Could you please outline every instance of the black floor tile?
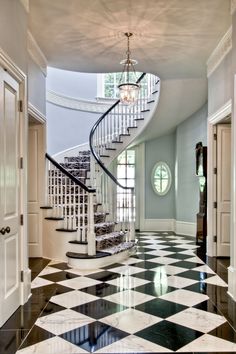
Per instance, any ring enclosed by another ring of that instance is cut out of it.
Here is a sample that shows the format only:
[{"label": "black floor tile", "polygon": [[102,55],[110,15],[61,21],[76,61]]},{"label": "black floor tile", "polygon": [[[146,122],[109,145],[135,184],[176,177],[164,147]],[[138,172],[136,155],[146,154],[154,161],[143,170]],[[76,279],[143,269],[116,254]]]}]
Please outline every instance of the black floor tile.
[{"label": "black floor tile", "polygon": [[96,285],[81,289],[79,290],[95,296],[102,297],[108,296],[121,291],[121,289],[120,288],[110,284],[105,283],[101,283]]},{"label": "black floor tile", "polygon": [[60,263],[49,265],[52,267],[54,267],[61,270],[66,270],[71,269],[67,264],[63,262],[64,263]]},{"label": "black floor tile", "polygon": [[175,351],[188,344],[202,335],[202,333],[167,321],[162,321],[154,325],[134,334],[137,336],[145,339],[150,341],[154,343],[170,349],[170,350]]},{"label": "black floor tile", "polygon": [[[145,261],[137,263],[135,266],[141,268],[145,269],[149,269],[156,268],[160,266],[163,266],[163,264],[155,263],[156,262],[151,262],[151,260],[145,260]],[[155,256],[152,258],[156,258]]]},{"label": "black floor tile", "polygon": [[119,263],[115,263],[107,266],[105,266],[101,268],[106,270],[107,269],[111,269],[117,267],[123,266],[123,264]]},{"label": "black floor tile", "polygon": [[[175,254],[168,255],[168,258],[171,258],[179,260],[188,260],[186,259],[191,258],[193,257],[192,255],[188,255],[179,253],[175,253]],[[168,249],[164,249],[164,251],[166,250]]]},{"label": "black floor tile", "polygon": [[81,313],[85,315],[96,319],[100,319],[115,313],[120,312],[126,309],[127,309],[127,307],[123,305],[114,303],[106,300],[104,299],[99,299],[94,301],[74,307],[73,310]]},{"label": "black floor tile", "polygon": [[175,290],[177,289],[175,288],[160,284],[157,284],[153,282],[151,282],[134,288],[134,290],[145,294],[158,297],[165,294]]},{"label": "black floor tile", "polygon": [[54,334],[51,333],[35,325],[34,325],[32,329],[27,336],[20,347],[20,349],[33,345],[37,343],[53,337],[54,337]]},{"label": "black floor tile", "polygon": [[65,308],[56,304],[55,304],[51,302],[49,302],[45,307],[41,314],[40,313],[40,317],[46,316],[51,314],[54,313],[64,310],[65,310]]},{"label": "black floor tile", "polygon": [[25,338],[29,332],[28,330],[0,330],[0,353],[3,354],[15,354],[17,350],[20,346]]},{"label": "black floor tile", "polygon": [[209,334],[214,336],[231,342],[236,343],[236,332],[228,322],[225,322],[225,323],[208,333]]},{"label": "black floor tile", "polygon": [[199,282],[194,284],[193,284],[184,288],[186,290],[192,291],[203,294],[207,294],[207,289],[209,285],[205,283],[201,282]]},{"label": "black floor tile", "polygon": [[68,287],[64,286],[60,284],[55,284],[55,290],[54,295],[58,295],[66,293],[72,291],[72,289]]},{"label": "black floor tile", "polygon": [[147,260],[151,260],[152,258],[156,258],[156,256],[154,255],[147,254],[145,253],[141,253],[143,254],[139,254],[135,256],[139,259]]},{"label": "black floor tile", "polygon": [[165,251],[174,252],[178,253],[187,250],[183,248],[180,248],[172,246],[164,249]]},{"label": "black floor tile", "polygon": [[191,262],[190,262],[183,260],[184,261],[175,262],[177,263],[173,263],[170,265],[180,267],[188,269],[192,269],[202,265],[202,264]]},{"label": "black floor tile", "polygon": [[71,279],[78,277],[80,276],[78,275],[64,271],[58,271],[58,272],[42,276],[40,277],[53,282],[58,282]]},{"label": "black floor tile", "polygon": [[[100,281],[106,282],[107,281],[108,281],[121,277],[121,274],[119,273],[111,272],[106,270],[104,271],[88,275],[86,277]],[[123,264],[122,266],[124,266]]]},{"label": "black floor tile", "polygon": [[175,303],[161,299],[154,299],[139,305],[135,307],[136,309],[152,315],[157,316],[162,318],[166,318],[179,312],[187,308],[186,306]]},{"label": "black floor tile", "polygon": [[49,259],[41,258],[29,258],[29,267],[31,270],[31,278],[32,280],[36,278],[41,271],[47,266],[50,261]]},{"label": "black floor tile", "polygon": [[147,280],[151,281],[155,281],[156,274],[157,274],[156,272],[151,270],[146,270],[148,271],[139,272],[141,273],[132,274],[133,277],[137,277],[138,278]]},{"label": "black floor tile", "polygon": [[215,276],[215,274],[213,274],[202,272],[192,270],[188,270],[181,273],[178,273],[178,276],[185,278],[201,281],[202,281],[213,276]]},{"label": "black floor tile", "polygon": [[206,300],[194,306],[193,307],[197,309],[212,313],[220,315],[222,315],[220,311],[217,308],[214,303],[210,300]]},{"label": "black floor tile", "polygon": [[64,339],[88,351],[89,352],[93,352],[104,347],[109,345],[128,336],[128,333],[122,331],[100,322],[95,322],[68,332],[60,335]]}]

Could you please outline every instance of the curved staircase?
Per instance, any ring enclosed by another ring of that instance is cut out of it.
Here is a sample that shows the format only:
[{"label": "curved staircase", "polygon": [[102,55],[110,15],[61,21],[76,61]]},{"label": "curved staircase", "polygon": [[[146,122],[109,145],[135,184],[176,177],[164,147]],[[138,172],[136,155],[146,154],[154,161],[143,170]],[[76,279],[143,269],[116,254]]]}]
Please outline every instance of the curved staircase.
[{"label": "curved staircase", "polygon": [[[59,163],[47,154],[46,159],[48,167],[46,206],[42,208],[45,214],[44,233],[47,237],[44,243],[44,255],[49,258],[66,261],[67,259],[70,266],[85,269],[95,268],[121,261],[135,251],[136,246],[134,238],[134,190],[119,183],[109,168],[112,162],[136,138],[152,118],[158,103],[160,81],[156,76],[143,74],[138,81],[145,79],[145,86],[137,103],[129,107],[121,104],[119,100],[96,122],[90,133],[90,150],[78,151],[77,156],[64,157],[64,161]],[[116,193],[117,185],[125,191],[122,202],[123,214],[116,215]]]}]

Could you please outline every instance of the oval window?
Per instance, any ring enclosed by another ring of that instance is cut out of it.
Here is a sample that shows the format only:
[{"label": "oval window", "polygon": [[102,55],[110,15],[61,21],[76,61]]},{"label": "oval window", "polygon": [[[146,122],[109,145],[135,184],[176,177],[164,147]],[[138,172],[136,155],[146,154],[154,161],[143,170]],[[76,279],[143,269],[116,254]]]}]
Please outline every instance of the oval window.
[{"label": "oval window", "polygon": [[152,173],[152,185],[154,190],[158,195],[162,196],[167,194],[171,186],[171,172],[169,167],[165,162],[159,161],[154,167]]}]

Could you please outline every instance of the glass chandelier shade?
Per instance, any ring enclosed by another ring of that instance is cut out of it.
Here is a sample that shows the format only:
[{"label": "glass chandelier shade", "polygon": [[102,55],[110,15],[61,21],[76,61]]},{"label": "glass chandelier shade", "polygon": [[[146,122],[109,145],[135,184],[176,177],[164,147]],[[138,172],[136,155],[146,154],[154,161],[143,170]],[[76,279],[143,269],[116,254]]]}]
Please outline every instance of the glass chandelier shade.
[{"label": "glass chandelier shade", "polygon": [[140,84],[136,83],[137,79],[136,74],[134,67],[137,63],[137,61],[132,59],[131,60],[130,53],[131,55],[130,49],[130,45],[129,43],[130,37],[134,34],[130,33],[124,33],[127,38],[127,57],[125,60],[121,61],[121,64],[124,65],[122,74],[118,85],[120,101],[123,103],[128,105],[133,104],[137,101],[139,94],[140,88]]}]

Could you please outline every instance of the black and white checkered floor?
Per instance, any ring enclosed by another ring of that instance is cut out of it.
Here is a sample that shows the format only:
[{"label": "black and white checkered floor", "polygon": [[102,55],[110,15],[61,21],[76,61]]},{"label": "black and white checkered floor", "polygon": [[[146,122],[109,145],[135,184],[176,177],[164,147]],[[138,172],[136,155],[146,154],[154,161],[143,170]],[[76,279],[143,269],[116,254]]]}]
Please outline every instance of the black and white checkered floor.
[{"label": "black and white checkered floor", "polygon": [[32,283],[33,289],[40,289],[52,284],[57,284],[56,290],[43,310],[26,338],[16,354],[34,354],[85,353],[91,352],[102,353],[134,353],[185,352],[236,352],[236,334],[233,328],[219,310],[214,302],[217,293],[227,289],[227,284],[207,265],[196,255],[197,247],[193,239],[181,236],[175,236],[168,233],[143,233],[139,235],[139,245],[137,254],[122,263],[91,271],[82,271],[70,268],[64,263],[50,262]]}]

